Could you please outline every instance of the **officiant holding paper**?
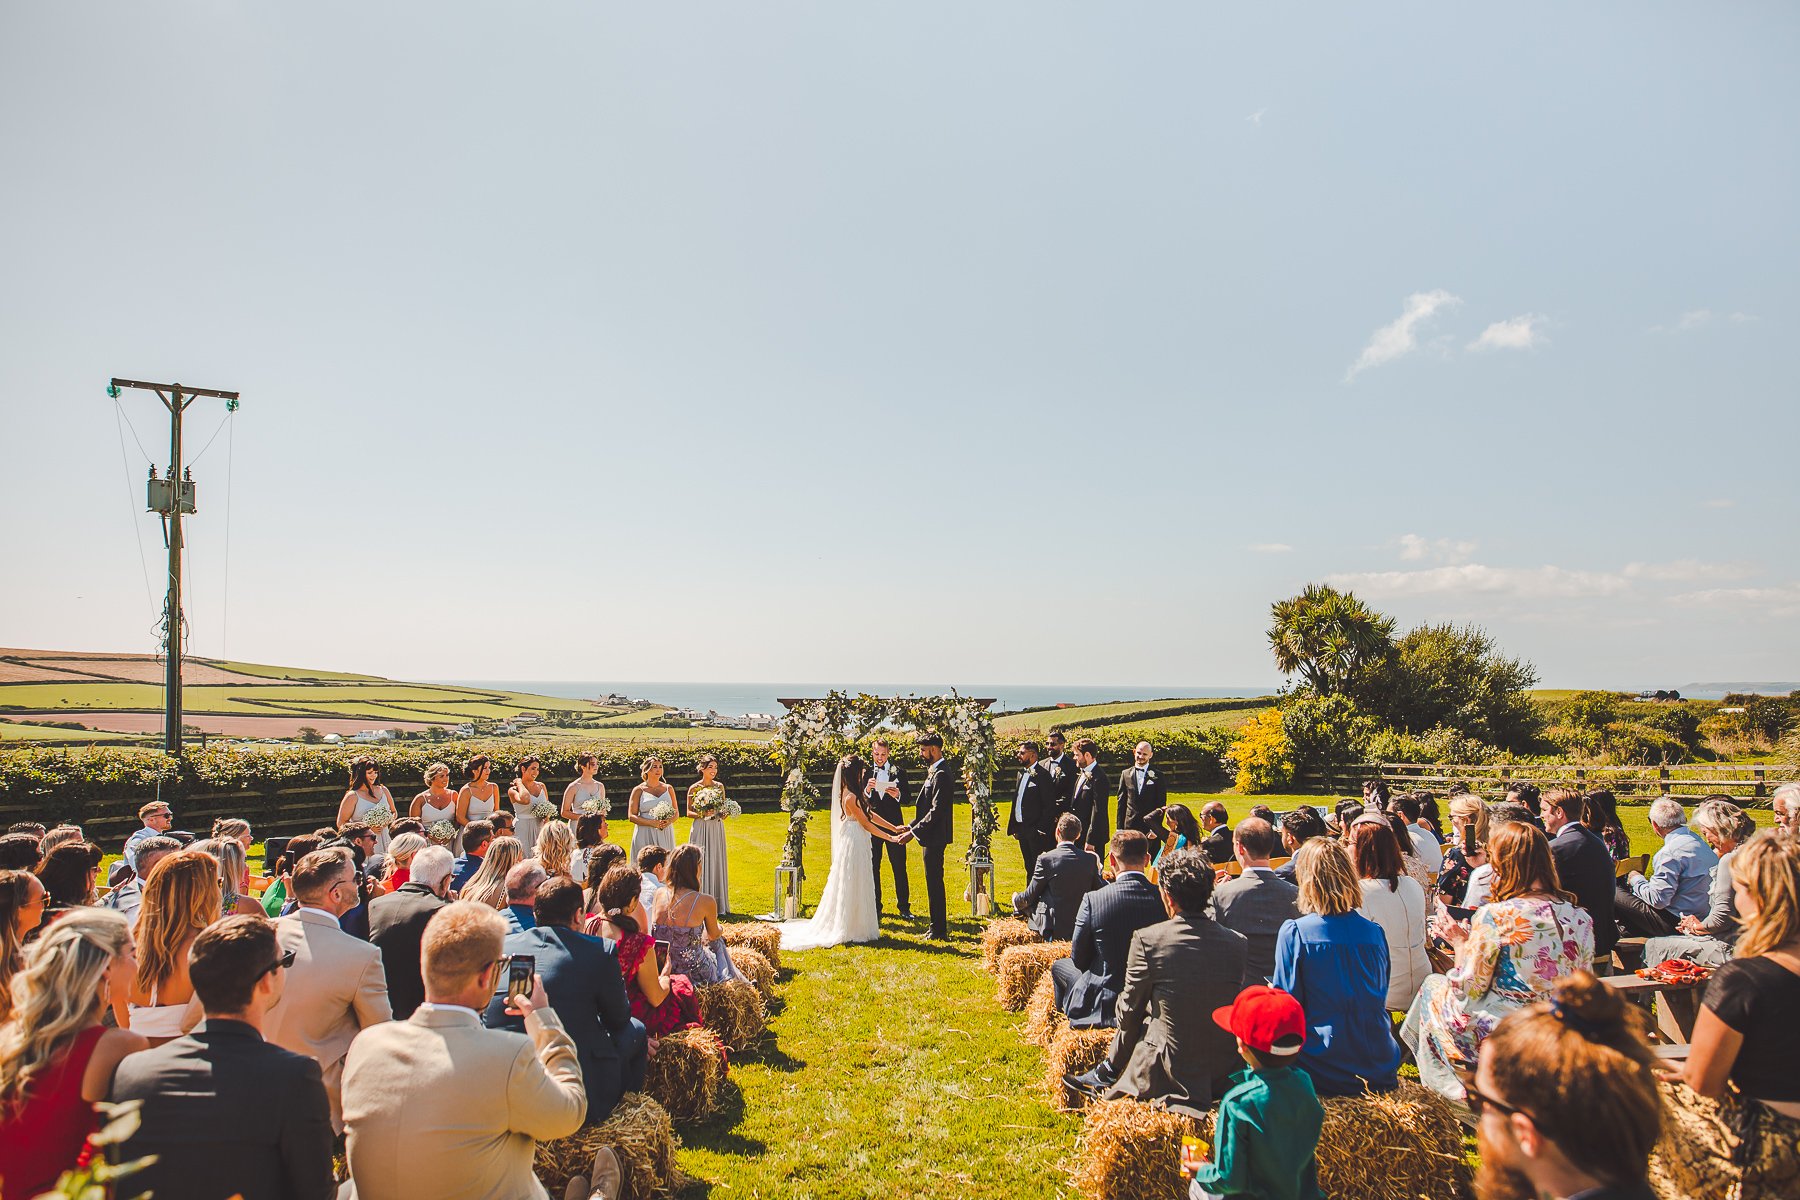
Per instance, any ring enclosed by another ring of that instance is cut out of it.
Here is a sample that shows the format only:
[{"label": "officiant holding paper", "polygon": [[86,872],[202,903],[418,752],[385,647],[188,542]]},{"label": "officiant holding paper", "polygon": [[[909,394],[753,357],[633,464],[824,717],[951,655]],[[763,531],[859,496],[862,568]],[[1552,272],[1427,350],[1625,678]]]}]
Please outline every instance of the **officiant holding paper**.
[{"label": "officiant holding paper", "polygon": [[[867,793],[869,810],[897,827],[905,823],[901,809],[902,797],[906,795],[906,783],[899,764],[891,759],[891,748],[885,740],[876,740],[871,747],[872,774]],[[885,850],[894,878],[894,890],[898,911],[903,918],[911,919],[909,886],[905,846],[874,838],[870,847],[877,913],[882,907],[882,881],[881,862]]]}]

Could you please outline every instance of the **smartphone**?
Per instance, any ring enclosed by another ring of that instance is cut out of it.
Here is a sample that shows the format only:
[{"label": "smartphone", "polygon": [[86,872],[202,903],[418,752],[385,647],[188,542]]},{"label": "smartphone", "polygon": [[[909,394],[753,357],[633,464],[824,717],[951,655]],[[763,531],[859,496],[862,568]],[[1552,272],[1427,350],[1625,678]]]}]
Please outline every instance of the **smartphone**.
[{"label": "smartphone", "polygon": [[1452,919],[1464,924],[1470,923],[1476,909],[1450,905],[1446,905],[1446,911]]},{"label": "smartphone", "polygon": [[670,943],[665,940],[655,940],[654,945],[659,971],[667,965],[670,948]]},{"label": "smartphone", "polygon": [[1461,846],[1464,856],[1472,855],[1477,852],[1477,846],[1475,838],[1475,827],[1471,824],[1463,827],[1461,833]]},{"label": "smartphone", "polygon": [[505,994],[509,1000],[520,995],[530,996],[533,990],[535,970],[535,957],[531,955],[514,955],[509,958],[506,979]]}]

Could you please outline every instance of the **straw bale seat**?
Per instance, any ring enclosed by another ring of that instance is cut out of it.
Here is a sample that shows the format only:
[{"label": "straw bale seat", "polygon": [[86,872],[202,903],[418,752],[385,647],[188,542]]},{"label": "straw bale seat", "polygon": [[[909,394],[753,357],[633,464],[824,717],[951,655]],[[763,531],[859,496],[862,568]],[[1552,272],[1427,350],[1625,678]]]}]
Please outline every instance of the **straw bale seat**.
[{"label": "straw bale seat", "polygon": [[983,967],[991,974],[997,973],[1001,954],[1009,946],[1036,944],[1040,941],[1039,937],[1024,921],[1014,917],[1005,917],[991,921],[982,933]]},{"label": "straw bale seat", "polygon": [[552,1195],[560,1196],[572,1176],[588,1174],[598,1146],[613,1146],[619,1158],[625,1181],[621,1200],[654,1200],[672,1196],[683,1181],[675,1165],[675,1152],[678,1142],[668,1113],[653,1099],[643,1094],[627,1093],[604,1123],[586,1126],[566,1138],[537,1142],[533,1169]]},{"label": "straw bale seat", "polygon": [[1018,944],[1005,947],[1000,955],[997,976],[997,1001],[1007,1011],[1022,1011],[1041,977],[1048,978],[1051,963],[1069,956],[1070,944],[1066,942],[1038,942],[1031,944]]}]

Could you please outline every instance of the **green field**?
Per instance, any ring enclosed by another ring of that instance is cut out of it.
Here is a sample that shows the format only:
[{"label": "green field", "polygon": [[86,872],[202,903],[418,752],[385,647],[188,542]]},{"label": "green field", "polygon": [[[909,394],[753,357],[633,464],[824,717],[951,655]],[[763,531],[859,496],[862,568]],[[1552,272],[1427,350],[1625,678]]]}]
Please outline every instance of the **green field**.
[{"label": "green field", "polygon": [[0,742],[59,743],[73,743],[128,742],[136,740],[132,735],[99,731],[66,729],[49,726],[15,722],[0,723]]},{"label": "green field", "polygon": [[[1254,709],[1237,708],[1214,714],[1203,712],[1206,707],[1243,704],[1242,700],[1177,697],[1145,701],[1116,702],[1048,709],[998,715],[995,719],[996,732],[1002,737],[1018,736],[1028,731],[1043,732],[1053,727],[1078,728],[1098,720],[1110,726],[1122,723],[1119,719],[1142,716],[1144,721],[1160,720],[1195,721],[1202,717],[1230,717],[1234,722],[1246,718]],[[1194,711],[1177,714],[1169,713],[1173,709],[1189,709]],[[1131,724],[1135,727],[1143,722],[1132,720]]]}]

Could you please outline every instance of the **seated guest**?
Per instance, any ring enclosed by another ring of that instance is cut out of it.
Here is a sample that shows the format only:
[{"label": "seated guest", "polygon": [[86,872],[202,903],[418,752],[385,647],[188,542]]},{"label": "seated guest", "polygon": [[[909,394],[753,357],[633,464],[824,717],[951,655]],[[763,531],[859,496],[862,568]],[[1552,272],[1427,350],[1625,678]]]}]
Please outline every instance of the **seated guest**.
[{"label": "seated guest", "polygon": [[275,858],[272,870],[276,880],[264,894],[262,902],[264,913],[270,919],[290,914],[298,903],[293,899],[291,876],[293,868],[305,855],[323,847],[325,841],[314,835],[299,835],[288,839]]},{"label": "seated guest", "polygon": [[[553,876],[539,886],[534,908],[537,924],[531,929],[506,937],[504,955],[532,956],[549,1004],[575,1043],[588,1103],[587,1124],[605,1121],[624,1093],[643,1090],[648,1045],[644,1024],[632,1018],[615,942],[580,932],[582,890],[567,877]],[[495,997],[487,1006],[484,1022],[490,1027],[524,1031],[523,1018],[505,1012],[505,997]]]},{"label": "seated guest", "polygon": [[0,1027],[0,1180],[8,1197],[32,1198],[50,1190],[63,1172],[74,1168],[98,1122],[94,1104],[107,1099],[117,1066],[127,1056],[148,1046],[142,1035],[101,1024],[110,993],[135,966],[129,930],[122,915],[91,906],[71,911],[25,949],[23,967],[12,980],[14,1003],[11,1019]]},{"label": "seated guest", "polygon": [[409,881],[411,877],[411,866],[416,855],[430,845],[429,840],[420,833],[406,832],[392,835],[385,858],[385,868],[381,878],[373,890],[376,896],[390,894]]},{"label": "seated guest", "polygon": [[1757,832],[1753,819],[1726,796],[1712,796],[1696,807],[1691,826],[1720,857],[1710,886],[1708,911],[1703,917],[1683,916],[1678,923],[1679,934],[1650,938],[1645,945],[1645,966],[1652,966],[1671,959],[1682,959],[1717,968],[1730,960],[1739,926],[1731,864],[1739,846]]},{"label": "seated guest", "polygon": [[0,869],[0,1025],[10,1018],[12,1006],[11,980],[23,966],[22,948],[26,939],[40,924],[48,895],[34,874],[26,870]]},{"label": "seated guest", "polygon": [[139,864],[137,858],[140,845],[147,839],[166,835],[173,825],[172,808],[166,803],[156,799],[141,806],[137,814],[143,826],[128,837],[123,847],[123,857],[127,865],[141,878],[147,876],[147,869]]},{"label": "seated guest", "polygon": [[406,1020],[424,999],[422,968],[420,956],[424,931],[431,917],[448,903],[448,891],[455,863],[447,847],[431,846],[414,853],[409,880],[392,893],[374,898],[370,904],[370,942],[380,949],[392,1013],[397,1020]]},{"label": "seated guest", "polygon": [[1668,1106],[1683,1163],[1706,1168],[1704,1196],[1791,1196],[1794,1181],[1800,1178],[1800,984],[1800,840],[1783,830],[1765,830],[1748,839],[1732,856],[1730,869],[1741,923],[1733,957],[1709,980],[1693,1031],[1690,1053]]},{"label": "seated guest", "polygon": [[1252,816],[1239,823],[1234,834],[1234,854],[1241,866],[1241,875],[1218,884],[1212,898],[1213,915],[1220,925],[1246,938],[1247,948],[1244,978],[1247,984],[1265,984],[1274,971],[1276,941],[1283,924],[1299,916],[1297,886],[1284,880],[1268,865],[1276,844],[1275,830],[1267,821]]},{"label": "seated guest", "polygon": [[641,902],[641,883],[637,869],[618,865],[602,879],[598,894],[602,914],[589,922],[587,932],[614,940],[633,1015],[646,1029],[649,1036],[659,1038],[700,1024],[697,993],[687,976],[671,974],[668,961],[659,963],[648,931],[649,917]]},{"label": "seated guest", "polygon": [[46,852],[43,863],[35,872],[49,895],[43,924],[47,926],[65,913],[77,908],[94,905],[98,902],[96,886],[99,866],[103,858],[103,851],[99,846],[77,840],[65,842]]},{"label": "seated guest", "polygon": [[507,904],[501,915],[506,919],[510,932],[521,932],[535,925],[533,910],[537,888],[549,875],[536,859],[526,859],[512,868],[506,876]]},{"label": "seated guest", "polygon": [[203,851],[186,848],[163,857],[149,876],[137,937],[137,953],[134,975],[128,982],[126,1024],[156,1046],[181,1036],[204,1018],[188,972],[189,950],[198,935],[222,916],[222,899],[218,883],[218,863]]},{"label": "seated guest", "polygon": [[1587,792],[1583,797],[1587,814],[1586,824],[1600,835],[1615,861],[1632,857],[1629,835],[1624,829],[1618,814],[1616,798],[1610,790],[1600,789]]},{"label": "seated guest", "polygon": [[1650,827],[1664,843],[1654,854],[1649,878],[1634,870],[1615,889],[1616,922],[1624,935],[1654,937],[1677,933],[1681,916],[1705,917],[1710,907],[1711,874],[1718,862],[1717,854],[1688,827],[1682,806],[1672,798],[1660,797],[1649,806]]},{"label": "seated guest", "polygon": [[591,862],[595,851],[602,846],[610,844],[607,840],[608,827],[606,817],[597,813],[583,813],[574,820],[575,853],[570,865],[571,876],[576,883],[585,885],[589,877]]},{"label": "seated guest", "polygon": [[0,837],[0,870],[18,870],[34,872],[41,860],[40,839],[26,833],[10,833]]},{"label": "seated guest", "polygon": [[1647,1178],[1648,1160],[1663,1130],[1663,1109],[1653,1076],[1654,1058],[1622,998],[1589,973],[1580,972],[1558,981],[1546,998],[1506,1017],[1483,1045],[1466,1094],[1476,1122],[1481,1165],[1476,1189],[1483,1197],[1583,1198],[1587,1200],[1654,1200]]},{"label": "seated guest", "polygon": [[1505,802],[1518,805],[1526,811],[1526,822],[1542,830],[1541,807],[1541,792],[1534,784],[1520,782],[1509,785],[1504,796]]},{"label": "seated guest", "polygon": [[1416,880],[1403,874],[1400,847],[1387,819],[1374,813],[1352,821],[1350,855],[1360,883],[1363,915],[1380,926],[1386,938],[1389,955],[1389,976],[1386,1005],[1390,1011],[1406,1011],[1431,970],[1426,950],[1427,928],[1425,892]]},{"label": "seated guest", "polygon": [[1200,824],[1203,835],[1201,845],[1211,862],[1221,866],[1231,861],[1233,854],[1233,832],[1225,805],[1217,801],[1209,801],[1201,807]]},{"label": "seated guest", "polygon": [[1777,786],[1772,795],[1772,811],[1776,827],[1785,830],[1794,835],[1800,836],[1800,782],[1790,782]]},{"label": "seated guest", "polygon": [[575,1044],[548,1003],[542,975],[534,977],[532,992],[513,997],[506,1007],[522,1019],[525,1033],[482,1027],[479,1015],[494,994],[496,974],[507,970],[503,952],[507,924],[495,909],[461,900],[440,909],[427,926],[421,951],[426,999],[407,1021],[386,1022],[364,1030],[351,1045],[342,1080],[348,1163],[354,1200],[479,1200],[489,1197],[546,1199],[548,1194],[532,1170],[536,1141],[567,1138],[582,1126],[587,1103]]},{"label": "seated guest", "polygon": [[504,909],[508,901],[507,878],[513,868],[526,859],[526,852],[522,844],[513,838],[496,834],[487,845],[487,850],[474,874],[459,891],[458,898],[473,901],[498,910]]},{"label": "seated guest", "polygon": [[561,876],[573,879],[573,865],[577,846],[573,832],[567,823],[553,819],[543,824],[539,830],[534,845],[534,859],[548,876]]},{"label": "seated guest", "polygon": [[1418,794],[1407,794],[1394,798],[1393,807],[1400,815],[1406,824],[1414,855],[1422,862],[1434,879],[1441,872],[1443,865],[1443,848],[1424,815],[1424,797]]},{"label": "seated guest", "polygon": [[464,889],[480,868],[494,835],[492,825],[486,821],[471,821],[461,830],[462,855],[456,859],[451,885],[451,893],[456,896]]},{"label": "seated guest", "polygon": [[641,877],[640,899],[646,912],[653,911],[656,895],[667,886],[669,847],[651,844],[641,847],[637,854],[636,867]]},{"label": "seated guest", "polygon": [[704,877],[704,851],[701,845],[691,842],[677,848],[668,858],[668,886],[657,898],[657,905],[651,910],[652,938],[667,943],[671,973],[687,975],[695,985],[703,985],[743,978],[730,959],[718,919],[717,899],[701,890]]},{"label": "seated guest", "polygon": [[1310,1032],[1297,1064],[1309,1074],[1318,1096],[1361,1095],[1365,1090],[1386,1092],[1395,1089],[1401,1049],[1394,1038],[1386,1004],[1389,969],[1387,943],[1382,928],[1359,913],[1363,894],[1349,858],[1337,843],[1321,838],[1307,841],[1296,856],[1301,916],[1283,926],[1278,940],[1273,986],[1293,996],[1305,1011]]},{"label": "seated guest", "polygon": [[[1452,829],[1450,840],[1445,849],[1442,869],[1436,881],[1436,891],[1448,905],[1461,906],[1473,871],[1485,861],[1484,849],[1490,833],[1488,806],[1480,797],[1470,794],[1459,794],[1449,800]],[[1407,843],[1401,847],[1403,853],[1411,850],[1409,834]],[[1473,844],[1473,850],[1465,850],[1465,840]]]},{"label": "seated guest", "polygon": [[[1479,862],[1471,873],[1460,907],[1475,909],[1486,903],[1491,895],[1494,870],[1492,856],[1486,853],[1485,848]],[[1528,811],[1521,805],[1507,801],[1499,801],[1489,806],[1488,838],[1490,842],[1495,831],[1507,824],[1531,824]]]},{"label": "seated guest", "polygon": [[1070,940],[1081,898],[1104,885],[1097,858],[1081,847],[1082,827],[1080,819],[1072,813],[1063,813],[1057,820],[1055,829],[1056,847],[1039,856],[1026,890],[1013,896],[1013,908],[1039,936],[1047,940]]},{"label": "seated guest", "polygon": [[1247,987],[1230,1006],[1216,1010],[1212,1020],[1236,1038],[1237,1051],[1249,1068],[1230,1077],[1232,1086],[1222,1097],[1215,1123],[1213,1159],[1198,1164],[1189,1195],[1196,1200],[1212,1197],[1280,1197],[1295,1200],[1323,1200],[1317,1181],[1316,1149],[1325,1115],[1309,1075],[1294,1065],[1306,1039],[1307,1017],[1294,997],[1266,985]]},{"label": "seated guest", "polygon": [[1303,805],[1281,817],[1279,826],[1281,843],[1290,860],[1274,869],[1277,877],[1288,883],[1297,885],[1297,871],[1294,859],[1301,845],[1310,839],[1327,837],[1328,830],[1323,817],[1311,805]]},{"label": "seated guest", "polygon": [[1614,862],[1603,840],[1585,824],[1586,804],[1582,796],[1571,789],[1554,788],[1539,797],[1539,815],[1550,840],[1550,848],[1562,888],[1574,896],[1576,904],[1588,914],[1594,929],[1594,960],[1609,961],[1617,940],[1614,912],[1616,874]]},{"label": "seated guest", "polygon": [[1201,848],[1169,851],[1159,874],[1159,890],[1169,919],[1138,930],[1131,939],[1123,987],[1117,1006],[1118,1029],[1104,1063],[1085,1075],[1066,1077],[1065,1084],[1078,1093],[1137,1099],[1198,1117],[1211,1105],[1237,1060],[1230,1040],[1211,1020],[1214,1010],[1228,1005],[1242,987],[1246,940],[1204,915],[1213,890],[1214,867]]},{"label": "seated guest", "polygon": [[624,864],[626,860],[626,848],[615,843],[603,842],[590,850],[585,861],[585,872],[587,883],[584,889],[584,918],[591,916],[597,911],[594,896],[599,881],[615,866]]},{"label": "seated guest", "polygon": [[1069,957],[1056,961],[1051,967],[1056,1007],[1067,1015],[1070,1026],[1077,1028],[1113,1026],[1114,1013],[1132,937],[1138,930],[1167,918],[1160,894],[1145,875],[1150,855],[1150,839],[1136,829],[1126,828],[1113,836],[1108,852],[1114,872],[1114,882],[1083,897],[1078,908]]},{"label": "seated guest", "polygon": [[498,811],[489,815],[488,820],[493,828],[495,838],[516,838],[515,821],[514,815],[507,811]]},{"label": "seated guest", "polygon": [[141,839],[138,845],[138,870],[130,872],[130,877],[116,886],[102,902],[104,906],[119,912],[126,917],[128,923],[135,930],[143,901],[144,881],[156,864],[169,854],[181,849],[181,844],[173,838],[162,836]]},{"label": "seated guest", "polygon": [[209,927],[194,940],[187,970],[205,1011],[205,1023],[191,1034],[125,1059],[114,1077],[112,1102],[142,1101],[141,1124],[119,1152],[124,1161],[154,1155],[156,1162],[131,1176],[128,1191],[195,1200],[328,1200],[337,1192],[331,1169],[333,1138],[329,1107],[318,1062],[265,1043],[261,1033],[266,1012],[281,992],[286,972],[273,925],[262,917],[229,916]]},{"label": "seated guest", "polygon": [[1441,913],[1436,930],[1457,948],[1456,965],[1447,975],[1430,975],[1410,1009],[1401,1036],[1414,1051],[1423,1084],[1452,1100],[1464,1099],[1464,1086],[1458,1075],[1474,1068],[1481,1043],[1504,1017],[1545,996],[1557,980],[1586,969],[1592,958],[1593,935],[1590,917],[1561,888],[1546,837],[1534,826],[1519,821],[1495,830],[1488,850],[1495,875],[1491,900],[1476,910],[1467,927]]},{"label": "seated guest", "polygon": [[359,1030],[392,1020],[382,950],[343,931],[338,918],[360,902],[353,856],[347,848],[335,847],[314,851],[298,862],[291,877],[299,907],[294,914],[274,922],[284,962],[289,951],[295,954],[281,994],[267,1011],[263,1030],[266,1041],[314,1059],[319,1062],[331,1107],[334,1131],[342,1128],[341,1085],[346,1055]]},{"label": "seated guest", "polygon": [[1148,819],[1154,828],[1161,831],[1160,842],[1155,848],[1151,866],[1161,862],[1162,855],[1173,850],[1199,847],[1204,839],[1200,826],[1187,806],[1175,804],[1166,806],[1151,813]]}]

